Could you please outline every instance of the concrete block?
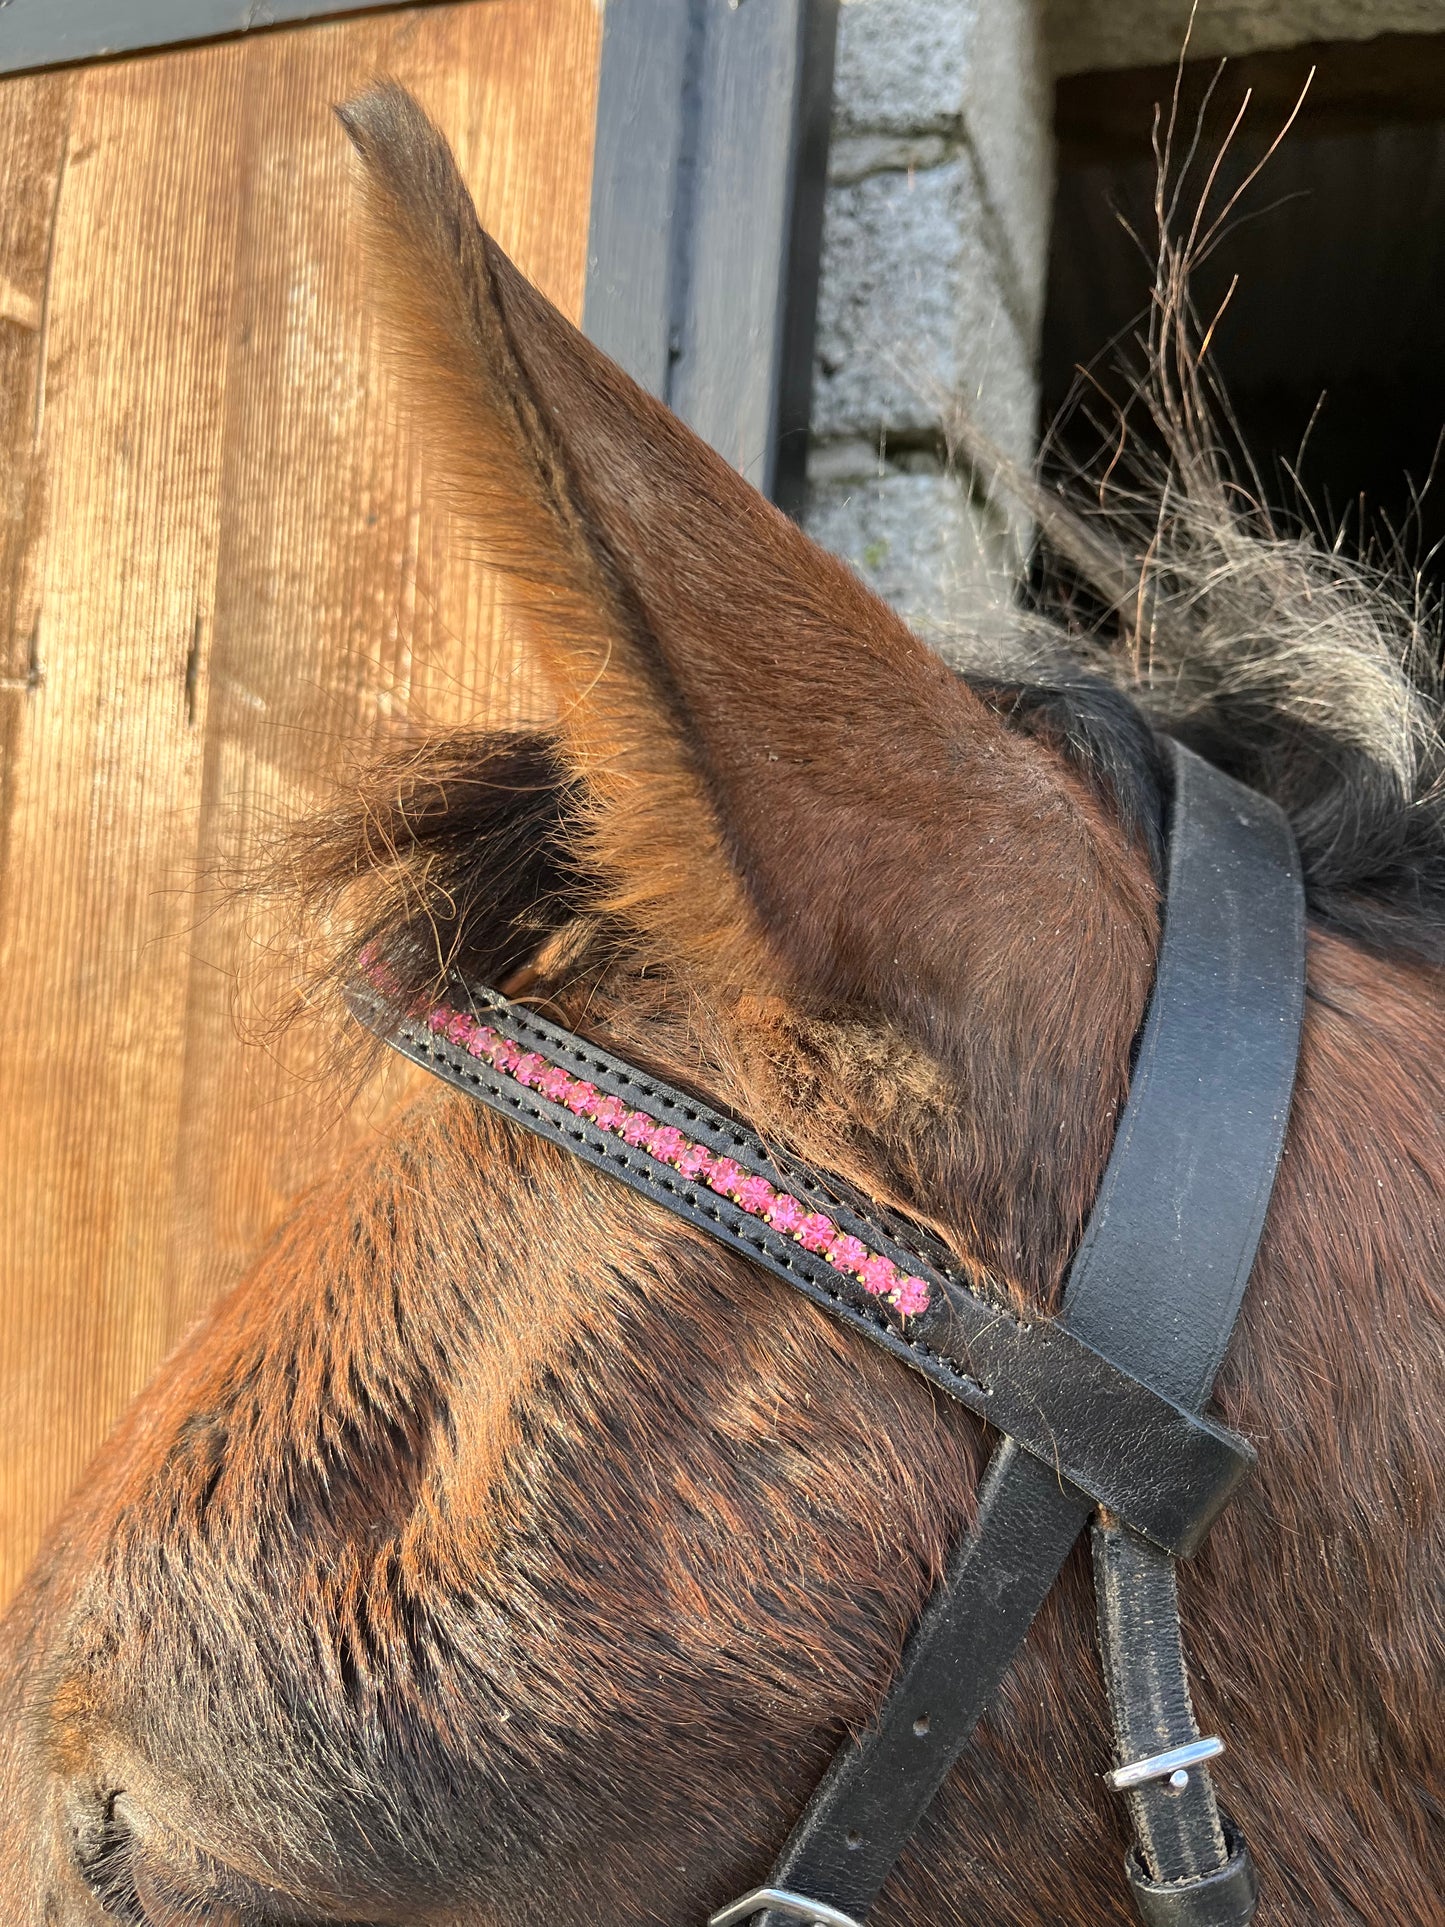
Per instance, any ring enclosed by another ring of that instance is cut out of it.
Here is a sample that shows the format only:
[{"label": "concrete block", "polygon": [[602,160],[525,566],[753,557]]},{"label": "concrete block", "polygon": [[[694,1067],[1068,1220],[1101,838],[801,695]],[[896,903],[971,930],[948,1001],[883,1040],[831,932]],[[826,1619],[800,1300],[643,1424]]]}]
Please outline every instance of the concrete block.
[{"label": "concrete block", "polygon": [[976,170],[963,153],[942,167],[906,174],[883,174],[830,188],[826,205],[812,425],[815,438],[916,439],[938,432],[958,397],[965,400],[989,434],[1017,460],[1031,460],[1036,432],[1037,388],[1033,346],[1013,319],[980,203]]},{"label": "concrete block", "polygon": [[[1034,340],[1041,320],[1052,184],[1052,85],[1038,0],[846,0],[840,12],[833,134],[835,179],[857,179],[867,168],[870,144],[874,166],[918,165],[920,145],[930,135],[964,143],[975,157],[984,216],[1019,325]],[[902,147],[902,153],[888,152],[888,139]]]},{"label": "concrete block", "polygon": [[861,438],[851,438],[827,442],[813,442],[809,449],[807,463],[807,478],[810,485],[847,484],[875,479],[886,471],[877,443]]},{"label": "concrete block", "polygon": [[1052,181],[1051,95],[1036,0],[842,0],[820,294],[807,526],[933,641],[947,650],[950,635],[981,634],[1001,624],[1031,532],[1016,508],[984,502],[938,460],[961,405],[1018,463],[1031,465],[1036,446],[1037,348],[1045,288]]},{"label": "concrete block", "polygon": [[861,132],[888,132],[905,135],[929,131],[956,132],[964,113],[967,49],[983,0],[844,0],[840,8],[835,71],[834,135]]},{"label": "concrete block", "polygon": [[829,481],[810,486],[805,522],[809,533],[826,548],[847,560],[870,587],[891,605],[926,639],[947,650],[949,637],[960,631],[975,634],[1004,624],[1013,584],[1013,551],[1005,525],[991,508],[972,499],[956,475],[948,473],[902,474],[890,472],[854,482]]},{"label": "concrete block", "polygon": [[968,43],[965,76],[964,133],[979,170],[985,215],[996,227],[995,255],[1008,262],[1017,319],[1033,353],[1037,353],[1046,289],[1054,181],[1052,75],[1049,68],[1039,0],[990,0],[982,7]]},{"label": "concrete block", "polygon": [[913,172],[938,166],[950,158],[957,144],[952,137],[935,133],[904,135],[866,134],[834,135],[831,140],[828,161],[828,179],[837,183],[852,183],[878,172]]}]

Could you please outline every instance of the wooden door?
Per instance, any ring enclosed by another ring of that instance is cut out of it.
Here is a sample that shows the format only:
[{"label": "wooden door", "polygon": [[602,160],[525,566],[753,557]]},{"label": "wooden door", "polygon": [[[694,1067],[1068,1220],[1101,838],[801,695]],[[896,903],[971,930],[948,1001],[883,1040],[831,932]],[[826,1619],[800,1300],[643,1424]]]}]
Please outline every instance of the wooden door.
[{"label": "wooden door", "polygon": [[348,756],[396,721],[443,724],[526,713],[532,703],[484,581],[448,543],[442,519],[425,511],[414,443],[369,342],[347,145],[328,108],[383,71],[412,87],[454,143],[485,220],[527,273],[574,316],[583,298],[600,24],[597,0],[476,0],[376,14],[0,81],[0,1259],[0,1599],[12,1590],[46,1525],[115,1417],[196,1315],[235,1278],[300,1189],[369,1123],[258,1031],[246,994],[249,960],[269,932],[228,890],[268,834],[330,785]]}]

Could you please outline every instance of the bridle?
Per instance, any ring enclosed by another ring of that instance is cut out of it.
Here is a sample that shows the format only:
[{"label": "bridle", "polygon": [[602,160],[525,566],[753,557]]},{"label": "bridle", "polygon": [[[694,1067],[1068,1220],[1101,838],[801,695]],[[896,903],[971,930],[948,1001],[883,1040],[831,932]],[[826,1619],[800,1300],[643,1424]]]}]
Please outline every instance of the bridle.
[{"label": "bridle", "polygon": [[1175,744],[1163,934],[1127,1103],[1057,1318],[1023,1323],[969,1287],[943,1246],[919,1228],[785,1159],[745,1127],[493,991],[459,986],[444,1005],[400,1015],[381,963],[350,993],[353,1011],[412,1061],[595,1166],[747,1257],[928,1378],[1002,1433],[979,1490],[976,1516],[906,1645],[898,1676],[873,1725],[840,1749],[763,1885],[714,1915],[708,1927],[778,1926],[857,1927],[987,1706],[1078,1535],[1091,1518],[1100,1643],[1119,1761],[1107,1781],[1125,1800],[1136,1837],[1125,1867],[1141,1918],[1164,1927],[1241,1927],[1256,1911],[1256,1879],[1246,1844],[1217,1804],[1206,1763],[1224,1749],[1194,1722],[1179,1626],[1175,1560],[1192,1553],[1255,1459],[1252,1447],[1202,1414],[1238,1314],[1269,1203],[1288,1118],[1304,999],[1304,895],[1292,834],[1281,811]]},{"label": "bridle", "polygon": [[905,1647],[898,1676],[872,1726],[841,1747],[763,1885],[713,1915],[708,1927],[858,1926],[987,1707],[1082,1528],[1091,1521],[1100,1643],[1118,1759],[1106,1782],[1124,1798],[1135,1835],[1125,1866],[1140,1917],[1161,1927],[1242,1927],[1256,1911],[1256,1878],[1246,1844],[1217,1802],[1206,1763],[1224,1750],[1220,1738],[1201,1736],[1191,1706],[1179,1624],[1175,1561],[1192,1553],[1255,1460],[1254,1448],[1203,1413],[1236,1321],[1272,1192],[1290,1107],[1304,998],[1304,898],[1293,834],[1278,807],[1170,742],[1173,783],[1162,938],[1126,1106],[1057,1318],[1024,1323],[978,1293],[931,1234],[784,1157],[743,1126],[493,991],[457,985],[445,1004],[417,1013],[400,1012],[384,965],[373,961],[349,997],[356,1015],[414,1063],[621,1181],[763,1268],[939,1386],[1002,1434],[981,1484],[975,1517]]}]

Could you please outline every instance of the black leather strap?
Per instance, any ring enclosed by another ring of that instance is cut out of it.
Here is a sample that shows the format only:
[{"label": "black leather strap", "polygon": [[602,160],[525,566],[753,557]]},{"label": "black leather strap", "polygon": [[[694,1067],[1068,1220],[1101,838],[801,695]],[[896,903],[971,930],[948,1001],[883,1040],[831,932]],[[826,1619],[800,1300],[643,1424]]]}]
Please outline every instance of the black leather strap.
[{"label": "black leather strap", "polygon": [[1227,1857],[1218,1869],[1181,1882],[1158,1882],[1147,1876],[1133,1848],[1126,1857],[1126,1871],[1137,1910],[1146,1927],[1245,1927],[1253,1919],[1258,1901],[1257,1877],[1248,1849],[1226,1816],[1222,1817]]},{"label": "black leather strap", "polygon": [[1252,1446],[1155,1392],[1075,1337],[1066,1319],[1024,1324],[944,1270],[942,1248],[893,1214],[865,1217],[845,1200],[838,1185],[783,1160],[742,1125],[488,989],[457,990],[457,997],[498,1033],[651,1114],[828,1215],[838,1226],[930,1285],[929,1310],[903,1321],[890,1315],[853,1280],[701,1182],[687,1182],[675,1170],[508,1076],[430,1027],[427,1016],[399,1016],[375,985],[359,984],[348,993],[353,1012],[404,1055],[741,1252],[873,1342],[892,1352],[1039,1458],[1051,1472],[1168,1549],[1185,1555],[1196,1547],[1255,1459]]},{"label": "black leather strap", "polygon": [[[1166,914],[1151,1001],[1115,1146],[1067,1287],[1064,1315],[1072,1329],[1103,1345],[1129,1370],[1197,1406],[1204,1402],[1229,1339],[1257,1247],[1287,1124],[1303,1005],[1303,894],[1292,836],[1280,811],[1175,745]],[[860,1921],[982,1712],[1083,1522],[1029,1476],[1027,1462],[1000,1449],[989,1474],[988,1500],[940,1592],[926,1610],[874,1729],[841,1750],[775,1865],[767,1884],[819,1898]],[[1199,1738],[1188,1693],[1172,1558],[1132,1533],[1106,1529],[1095,1553],[1104,1667],[1120,1765]],[[1156,1781],[1127,1796],[1140,1843],[1127,1860],[1128,1879],[1143,1918],[1162,1927],[1234,1927],[1251,1919],[1256,1884],[1247,1849],[1218,1810],[1206,1768],[1192,1767],[1183,1788]],[[947,1748],[925,1754],[907,1746],[915,1705],[948,1702]],[[978,1609],[980,1573],[1012,1597],[1009,1614]],[[779,1914],[756,1916],[753,1927],[786,1927]]]},{"label": "black leather strap", "polygon": [[[1095,1343],[1113,1349],[1144,1379],[1192,1406],[1204,1404],[1223,1358],[1255,1258],[1288,1121],[1304,1002],[1304,894],[1293,838],[1280,811],[1175,745],[1169,884],[1155,989],[1139,1048],[1130,1099],[1088,1228],[1071,1271],[1067,1299],[1071,1321]],[[1101,1654],[1120,1764],[1172,1751],[1200,1737],[1190,1700],[1172,1560],[1119,1525],[1099,1521],[1093,1535]],[[1175,1784],[1162,1777],[1123,1794],[1137,1843],[1126,1864],[1143,1918],[1160,1923],[1246,1921],[1253,1912],[1255,1883],[1247,1849],[1218,1810],[1208,1768],[1200,1764]]]},{"label": "black leather strap", "polygon": [[1141,1036],[1128,1101],[1094,1208],[1070,1270],[1064,1308],[1071,1330],[1161,1392],[1196,1410],[1208,1397],[1235,1324],[1274,1185],[1291,1101],[1304,998],[1304,893],[1292,835],[1281,811],[1176,744],[1171,746],[1175,788],[1171,819],[1168,884],[1154,990]]},{"label": "black leather strap", "polygon": [[[871,1907],[905,1845],[975,1729],[1087,1519],[1090,1502],[1067,1489],[1036,1460],[1007,1438],[997,1447],[981,1485],[976,1518],[910,1637],[899,1675],[874,1725],[840,1749],[769,1876],[769,1884],[820,1899],[860,1922]],[[753,1927],[797,1927],[769,1910],[754,1918]]]},{"label": "black leather strap", "polygon": [[[1096,1597],[1105,1684],[1115,1731],[1117,1764],[1162,1756],[1201,1738],[1190,1699],[1180,1626],[1175,1564],[1125,1530],[1096,1522],[1092,1535]],[[1168,1888],[1218,1873],[1231,1856],[1208,1768],[1191,1767],[1181,1787],[1162,1777],[1121,1793],[1136,1840],[1134,1863],[1148,1879]]]}]

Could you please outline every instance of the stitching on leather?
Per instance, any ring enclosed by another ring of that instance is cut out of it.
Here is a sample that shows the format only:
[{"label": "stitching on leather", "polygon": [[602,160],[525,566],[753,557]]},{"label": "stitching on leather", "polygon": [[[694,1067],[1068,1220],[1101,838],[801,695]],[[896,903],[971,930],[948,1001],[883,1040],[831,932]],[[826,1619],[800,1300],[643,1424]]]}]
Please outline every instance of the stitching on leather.
[{"label": "stitching on leather", "polygon": [[[644,1093],[658,1107],[680,1116],[690,1124],[703,1123],[737,1147],[749,1150],[755,1162],[764,1162],[810,1199],[823,1199],[834,1211],[843,1210],[854,1222],[882,1235],[919,1264],[964,1290],[972,1290],[958,1271],[944,1266],[891,1226],[875,1223],[838,1196],[820,1179],[774,1157],[756,1134],[746,1132],[733,1121],[674,1097],[644,1074],[616,1068],[614,1061],[597,1048],[573,1040],[571,1033],[552,1034],[557,1028],[511,1004],[504,1008],[487,1000],[483,1006],[493,1018],[512,1025],[532,1041],[546,1045],[553,1055],[571,1057],[584,1067]],[[942,1357],[905,1336],[903,1341],[926,1357]],[[880,1329],[893,1330],[885,1318],[877,1319]],[[832,1293],[837,1302],[850,1302]]]},{"label": "stitching on leather", "polygon": [[[787,1271],[816,1293],[860,1321],[870,1323],[921,1360],[928,1361],[944,1376],[984,1400],[993,1397],[993,1386],[962,1369],[954,1359],[855,1302],[826,1279],[800,1267],[742,1229],[748,1215],[739,1211],[737,1223],[715,1206],[701,1204],[699,1189],[684,1193],[672,1179],[654,1175],[669,1168],[654,1159],[642,1166],[625,1148],[601,1132],[591,1133],[570,1123],[564,1125],[500,1078],[489,1084],[457,1046],[404,1024],[399,1029],[419,1055],[444,1068],[453,1081],[490,1093],[520,1115],[530,1116],[549,1134],[572,1139],[684,1201],[730,1233],[768,1264]],[[681,1111],[646,1079],[611,1071],[607,1058],[570,1045],[566,1050],[585,1064],[649,1094],[659,1104]],[[560,1055],[562,1047],[536,1024],[490,1005],[490,1012]],[[856,1223],[879,1231],[938,1276],[933,1262],[890,1231],[875,1226],[845,1205],[841,1206]],[[827,1190],[806,1174],[799,1174],[799,1189],[808,1188],[833,1202]],[[970,1294],[993,1315],[1008,1320],[1009,1314]],[[708,1113],[687,1110],[690,1122],[703,1121]],[[745,1146],[750,1140],[735,1133],[732,1141]],[[1032,1328],[1016,1320],[1009,1320],[1021,1332]],[[964,1292],[967,1286],[952,1280]]]},{"label": "stitching on leather", "polygon": [[[736,1222],[713,1204],[702,1205],[700,1189],[689,1198],[673,1189],[673,1195],[683,1195],[692,1208],[728,1230],[729,1236],[755,1253],[770,1268],[789,1271],[814,1296],[844,1310],[853,1321],[879,1329],[897,1347],[935,1368],[927,1374],[943,1384],[961,1387],[968,1395],[961,1402],[992,1399],[993,1387],[964,1370],[956,1360],[858,1304],[824,1278],[787,1261],[739,1228],[754,1222],[742,1212]],[[473,1059],[447,1040],[404,1023],[397,1030],[420,1057],[441,1067],[452,1081],[489,1094],[520,1116],[531,1117],[554,1142],[568,1137],[587,1146],[607,1164],[618,1167],[661,1189],[667,1182],[654,1173],[670,1168],[652,1159],[642,1165],[631,1152],[603,1133],[592,1135],[569,1122],[565,1125],[501,1080],[491,1085],[473,1067]],[[956,1287],[990,1315],[1021,1332],[1032,1328],[970,1291],[967,1285],[955,1280]],[[518,1020],[517,1027],[559,1054],[561,1048],[538,1027]],[[589,1052],[573,1051],[582,1060],[606,1071],[606,1060]],[[872,1229],[870,1222],[843,1206],[854,1222]],[[635,1089],[651,1089],[650,1080],[630,1078]],[[494,1015],[510,1022],[513,1013],[491,1007]],[[922,1256],[919,1261],[938,1278],[938,1268]],[[908,1248],[889,1231],[881,1232],[906,1251]]]},{"label": "stitching on leather", "polygon": [[[702,1204],[698,1188],[685,1193],[673,1179],[655,1177],[653,1167],[662,1172],[668,1168],[655,1159],[641,1165],[630,1152],[600,1132],[592,1133],[573,1125],[565,1125],[499,1079],[490,1084],[454,1046],[404,1025],[398,1028],[419,1055],[443,1067],[453,1081],[493,1095],[519,1114],[530,1116],[549,1133],[588,1146],[657,1187],[678,1196],[754,1252],[767,1263],[802,1279],[808,1287],[860,1320],[874,1325],[920,1358],[934,1362],[951,1379],[983,1399],[993,1396],[991,1386],[967,1373],[922,1340],[898,1329],[879,1314],[873,1314],[826,1281],[772,1250],[768,1244],[743,1231],[748,1214],[738,1211],[738,1222],[714,1204]],[[517,1027],[555,1051],[558,1047],[540,1028],[519,1021]],[[572,1053],[594,1068],[607,1069],[606,1060],[575,1049]],[[608,1073],[640,1089],[652,1089],[645,1080]],[[734,1133],[733,1142],[745,1146],[750,1140]],[[850,1211],[855,1221],[866,1226],[869,1221]],[[903,1250],[911,1249],[900,1240],[893,1239]],[[922,1264],[930,1261],[910,1251]],[[693,1122],[706,1115],[692,1112]],[[653,1093],[660,1104],[661,1093]]]},{"label": "stitching on leather", "polygon": [[[473,1068],[476,1060],[452,1040],[416,1025],[373,996],[366,999],[392,1039],[420,1064],[439,1070],[455,1087],[475,1094],[505,1115],[510,1113],[561,1148],[580,1146],[604,1169],[611,1169],[645,1194],[665,1190],[686,1204],[689,1211],[719,1227],[733,1244],[753,1256],[775,1275],[788,1277],[822,1308],[832,1307],[865,1332],[875,1331],[891,1350],[923,1368],[927,1376],[983,1417],[994,1388],[960,1367],[957,1361],[874,1313],[871,1305],[858,1305],[810,1266],[796,1265],[753,1233],[768,1230],[725,1198],[703,1204],[701,1186],[686,1194],[669,1181],[672,1167],[591,1127],[568,1111],[564,1123],[486,1065]],[[1021,1405],[1013,1418],[993,1419],[1036,1454],[1048,1443]],[[1031,1329],[945,1272],[943,1276],[978,1310],[1020,1332]],[[1075,1466],[1072,1461],[1067,1476],[1099,1496],[1095,1479],[1087,1472],[1088,1455]],[[557,1057],[562,1050],[534,1025],[524,1027]],[[873,1229],[872,1223],[843,1203],[841,1210],[863,1228]],[[878,1233],[905,1252],[911,1247],[888,1228]],[[568,1051],[585,1062],[607,1069],[604,1058]],[[938,1279],[941,1268],[925,1257],[919,1261]],[[1134,1509],[1116,1499],[1106,1501],[1132,1517]],[[635,1089],[653,1089],[648,1080],[629,1079]],[[685,1108],[658,1097],[676,1115]],[[491,1006],[505,1022],[512,1013]],[[1176,1447],[1186,1449],[1190,1441],[1176,1437]],[[1072,1335],[1061,1326],[1059,1336],[1067,1342]],[[1047,1414],[1040,1408],[1035,1416],[1047,1422]],[[1134,1389],[1148,1395],[1148,1387],[1136,1384]]]},{"label": "stitching on leather", "polygon": [[[509,1113],[560,1148],[582,1147],[601,1168],[612,1170],[645,1195],[665,1192],[685,1204],[687,1212],[720,1228],[730,1243],[751,1255],[773,1273],[790,1279],[821,1307],[835,1309],[866,1333],[875,1331],[888,1348],[922,1368],[932,1380],[982,1416],[994,1389],[921,1338],[889,1322],[868,1304],[856,1304],[834,1281],[834,1274],[800,1247],[798,1255],[810,1262],[794,1264],[764,1241],[771,1229],[724,1197],[704,1203],[702,1185],[686,1193],[670,1181],[673,1167],[592,1127],[568,1109],[554,1116],[520,1086],[498,1074],[490,1064],[479,1064],[463,1046],[399,1012],[373,991],[358,997],[359,986],[351,987],[352,1009],[370,1008],[379,1029],[421,1064],[439,1071],[455,1087],[478,1096],[504,1115]],[[664,1117],[682,1117],[704,1126],[703,1134],[746,1147],[751,1140],[732,1123],[664,1096],[649,1079],[613,1070],[605,1055],[551,1037],[541,1026],[519,1017],[504,1002],[486,1001],[485,1008],[522,1038],[531,1037],[543,1045],[545,1055],[597,1068],[609,1082],[648,1094]],[[1002,1324],[1005,1333],[1023,1335],[1034,1329],[920,1252],[888,1224],[878,1225],[818,1184],[807,1171],[796,1174],[773,1161],[764,1149],[754,1160],[779,1173],[803,1199],[820,1194],[832,1206],[841,1226],[845,1219],[914,1258],[935,1280],[951,1286],[972,1310]],[[1138,1416],[1156,1424],[1163,1415],[1175,1450],[1188,1462],[1207,1447],[1198,1433],[1204,1421],[1176,1410],[1167,1416],[1149,1410],[1150,1388],[1105,1361],[1109,1371],[1127,1382],[1116,1389],[1131,1391],[1146,1401]],[[1042,1453],[1052,1435],[1048,1412],[1037,1404],[1043,1386],[1025,1392],[1013,1415],[993,1420],[1035,1453]],[[1139,1504],[1107,1498],[1086,1468],[1091,1462],[1087,1450],[1067,1476],[1133,1519]],[[1065,1345],[1080,1343],[1063,1323],[1056,1330]],[[1179,1419],[1189,1419],[1190,1437],[1180,1435]],[[1153,1538],[1148,1525],[1135,1526]],[[1076,1441],[1087,1448],[1087,1435]],[[1056,1445],[1048,1457],[1057,1459]]]},{"label": "stitching on leather", "polygon": [[[642,1074],[618,1069],[615,1061],[595,1049],[571,1040],[570,1034],[549,1035],[551,1027],[520,1013],[514,1005],[504,1010],[498,1005],[486,1005],[489,1014],[504,1023],[510,1022],[536,1042],[545,1044],[554,1055],[573,1057],[583,1066],[645,1093],[657,1106],[675,1113],[691,1124],[703,1123],[738,1147],[751,1148],[756,1161],[764,1161],[777,1170],[783,1171],[760,1138],[721,1114],[694,1107]],[[843,1209],[859,1223],[872,1223],[830,1192],[827,1186],[813,1175],[795,1171],[787,1165],[788,1180]],[[924,1264],[931,1262],[909,1244],[881,1225],[874,1227]]]}]

